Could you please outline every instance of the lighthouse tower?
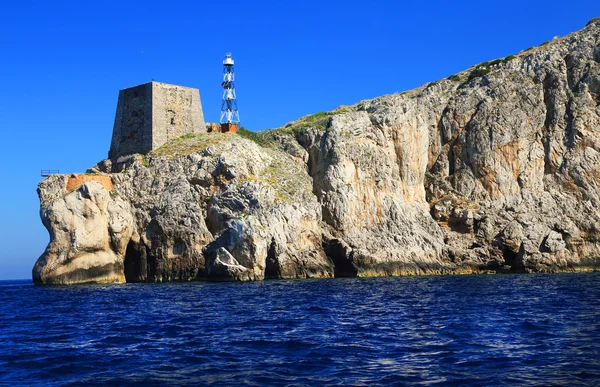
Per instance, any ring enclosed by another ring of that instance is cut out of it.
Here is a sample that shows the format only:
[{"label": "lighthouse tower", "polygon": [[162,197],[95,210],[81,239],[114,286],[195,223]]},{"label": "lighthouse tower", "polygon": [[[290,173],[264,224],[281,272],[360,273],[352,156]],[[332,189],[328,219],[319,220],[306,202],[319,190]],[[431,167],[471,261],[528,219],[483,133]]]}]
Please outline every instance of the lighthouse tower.
[{"label": "lighthouse tower", "polygon": [[220,120],[221,128],[221,132],[236,132],[238,129],[240,120],[237,106],[235,89],[234,84],[235,79],[234,74],[234,61],[232,58],[231,53],[227,53],[224,61],[223,62],[223,79],[222,86],[224,90],[222,100]]}]

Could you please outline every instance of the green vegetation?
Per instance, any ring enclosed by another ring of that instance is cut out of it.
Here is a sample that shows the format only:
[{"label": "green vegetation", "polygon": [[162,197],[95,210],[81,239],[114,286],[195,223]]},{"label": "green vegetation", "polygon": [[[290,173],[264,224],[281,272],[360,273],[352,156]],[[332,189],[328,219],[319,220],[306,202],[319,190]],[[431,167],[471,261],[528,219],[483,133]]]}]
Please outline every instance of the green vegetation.
[{"label": "green vegetation", "polygon": [[191,154],[206,149],[208,146],[217,144],[225,140],[225,139],[232,134],[222,133],[188,133],[178,138],[171,140],[159,148],[153,151],[148,155],[153,156],[163,156],[176,157]]},{"label": "green vegetation", "polygon": [[588,26],[589,26],[596,23],[600,22],[600,17],[596,17],[592,19],[585,25]]},{"label": "green vegetation", "polygon": [[309,128],[313,127],[321,131],[325,131],[329,125],[330,117],[335,114],[348,112],[350,108],[342,108],[342,109],[331,111],[333,112],[321,112],[310,115],[305,116],[294,122],[283,127],[282,129],[286,129],[290,130],[293,134],[299,133]]},{"label": "green vegetation", "polygon": [[547,45],[551,42],[549,41],[545,41],[547,42],[542,42],[544,43],[540,44],[540,47],[543,46]]},{"label": "green vegetation", "polygon": [[461,81],[461,79],[459,75],[455,74],[450,76],[447,79],[452,81],[459,82]]},{"label": "green vegetation", "polygon": [[237,131],[238,135],[245,138],[255,142],[260,146],[265,147],[272,147],[276,142],[276,136],[281,132],[277,129],[273,129],[255,132],[250,131],[242,127]]},{"label": "green vegetation", "polygon": [[184,139],[190,139],[194,137],[195,135],[195,133],[188,133],[183,135],[179,138]]},{"label": "green vegetation", "polygon": [[475,68],[469,75],[469,80],[473,79],[474,78],[483,76],[489,74],[491,70],[487,67],[490,64],[487,62],[483,62],[483,63],[475,67]]},{"label": "green vegetation", "polygon": [[238,130],[238,135],[253,141],[263,147],[273,147],[278,144],[277,137],[288,135],[294,136],[303,132],[310,127],[322,132],[326,131],[329,127],[330,120],[333,115],[346,113],[357,110],[354,107],[342,106],[330,112],[320,112],[310,115],[305,116],[280,128],[270,129],[254,132],[247,130],[243,127]]},{"label": "green vegetation", "polygon": [[[478,65],[473,69],[469,75],[468,79],[470,80],[474,78],[484,76],[490,73],[492,68],[496,67],[501,64],[506,63],[517,58],[513,55],[510,55],[502,59],[498,59],[488,62],[483,62]],[[447,79],[451,79],[450,77]]]},{"label": "green vegetation", "polygon": [[435,82],[429,82],[431,83],[427,84],[426,88],[428,88],[434,86],[438,84],[438,81],[433,81]]}]

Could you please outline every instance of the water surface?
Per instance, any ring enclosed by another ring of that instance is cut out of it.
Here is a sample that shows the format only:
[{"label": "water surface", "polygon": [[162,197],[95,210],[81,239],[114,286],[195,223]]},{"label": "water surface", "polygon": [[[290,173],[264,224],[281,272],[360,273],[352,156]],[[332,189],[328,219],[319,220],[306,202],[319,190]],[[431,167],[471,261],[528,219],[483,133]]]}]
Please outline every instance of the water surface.
[{"label": "water surface", "polygon": [[531,385],[600,385],[600,273],[585,274],[440,276],[352,279],[308,280],[236,283],[135,284],[58,287],[35,287],[28,281],[0,281],[0,385],[50,385],[54,386],[99,385],[119,386],[136,385],[242,385],[246,386],[347,385],[366,386],[383,385],[494,386]]}]

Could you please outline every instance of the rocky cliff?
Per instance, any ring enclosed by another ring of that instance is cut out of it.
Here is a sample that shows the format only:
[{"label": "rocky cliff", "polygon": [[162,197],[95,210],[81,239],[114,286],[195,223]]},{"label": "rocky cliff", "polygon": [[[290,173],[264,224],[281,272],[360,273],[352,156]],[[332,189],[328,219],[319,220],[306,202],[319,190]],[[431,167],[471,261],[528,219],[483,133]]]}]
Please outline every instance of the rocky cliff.
[{"label": "rocky cliff", "polygon": [[[145,156],[138,155],[103,161],[90,170],[81,184],[67,191],[70,176],[54,175],[40,182],[41,217],[50,234],[50,244],[33,269],[34,282],[46,284],[139,281],[239,280],[446,273],[591,271],[598,269],[600,252],[600,23],[591,23],[583,30],[512,56],[479,65],[451,77],[408,92],[386,96],[303,118],[276,130],[258,132],[188,134]],[[112,185],[101,184],[108,176]]]}]

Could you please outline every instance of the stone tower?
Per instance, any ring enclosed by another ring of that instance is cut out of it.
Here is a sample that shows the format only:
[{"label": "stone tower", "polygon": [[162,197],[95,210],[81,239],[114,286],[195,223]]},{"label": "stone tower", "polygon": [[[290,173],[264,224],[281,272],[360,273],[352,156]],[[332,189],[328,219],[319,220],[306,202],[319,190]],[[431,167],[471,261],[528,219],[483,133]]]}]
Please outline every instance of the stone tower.
[{"label": "stone tower", "polygon": [[176,138],[188,133],[206,131],[202,108],[198,89],[156,82],[152,82],[120,90],[117,107],[110,150],[108,156],[111,160],[122,156],[137,153],[145,154],[161,146],[171,139]]}]

